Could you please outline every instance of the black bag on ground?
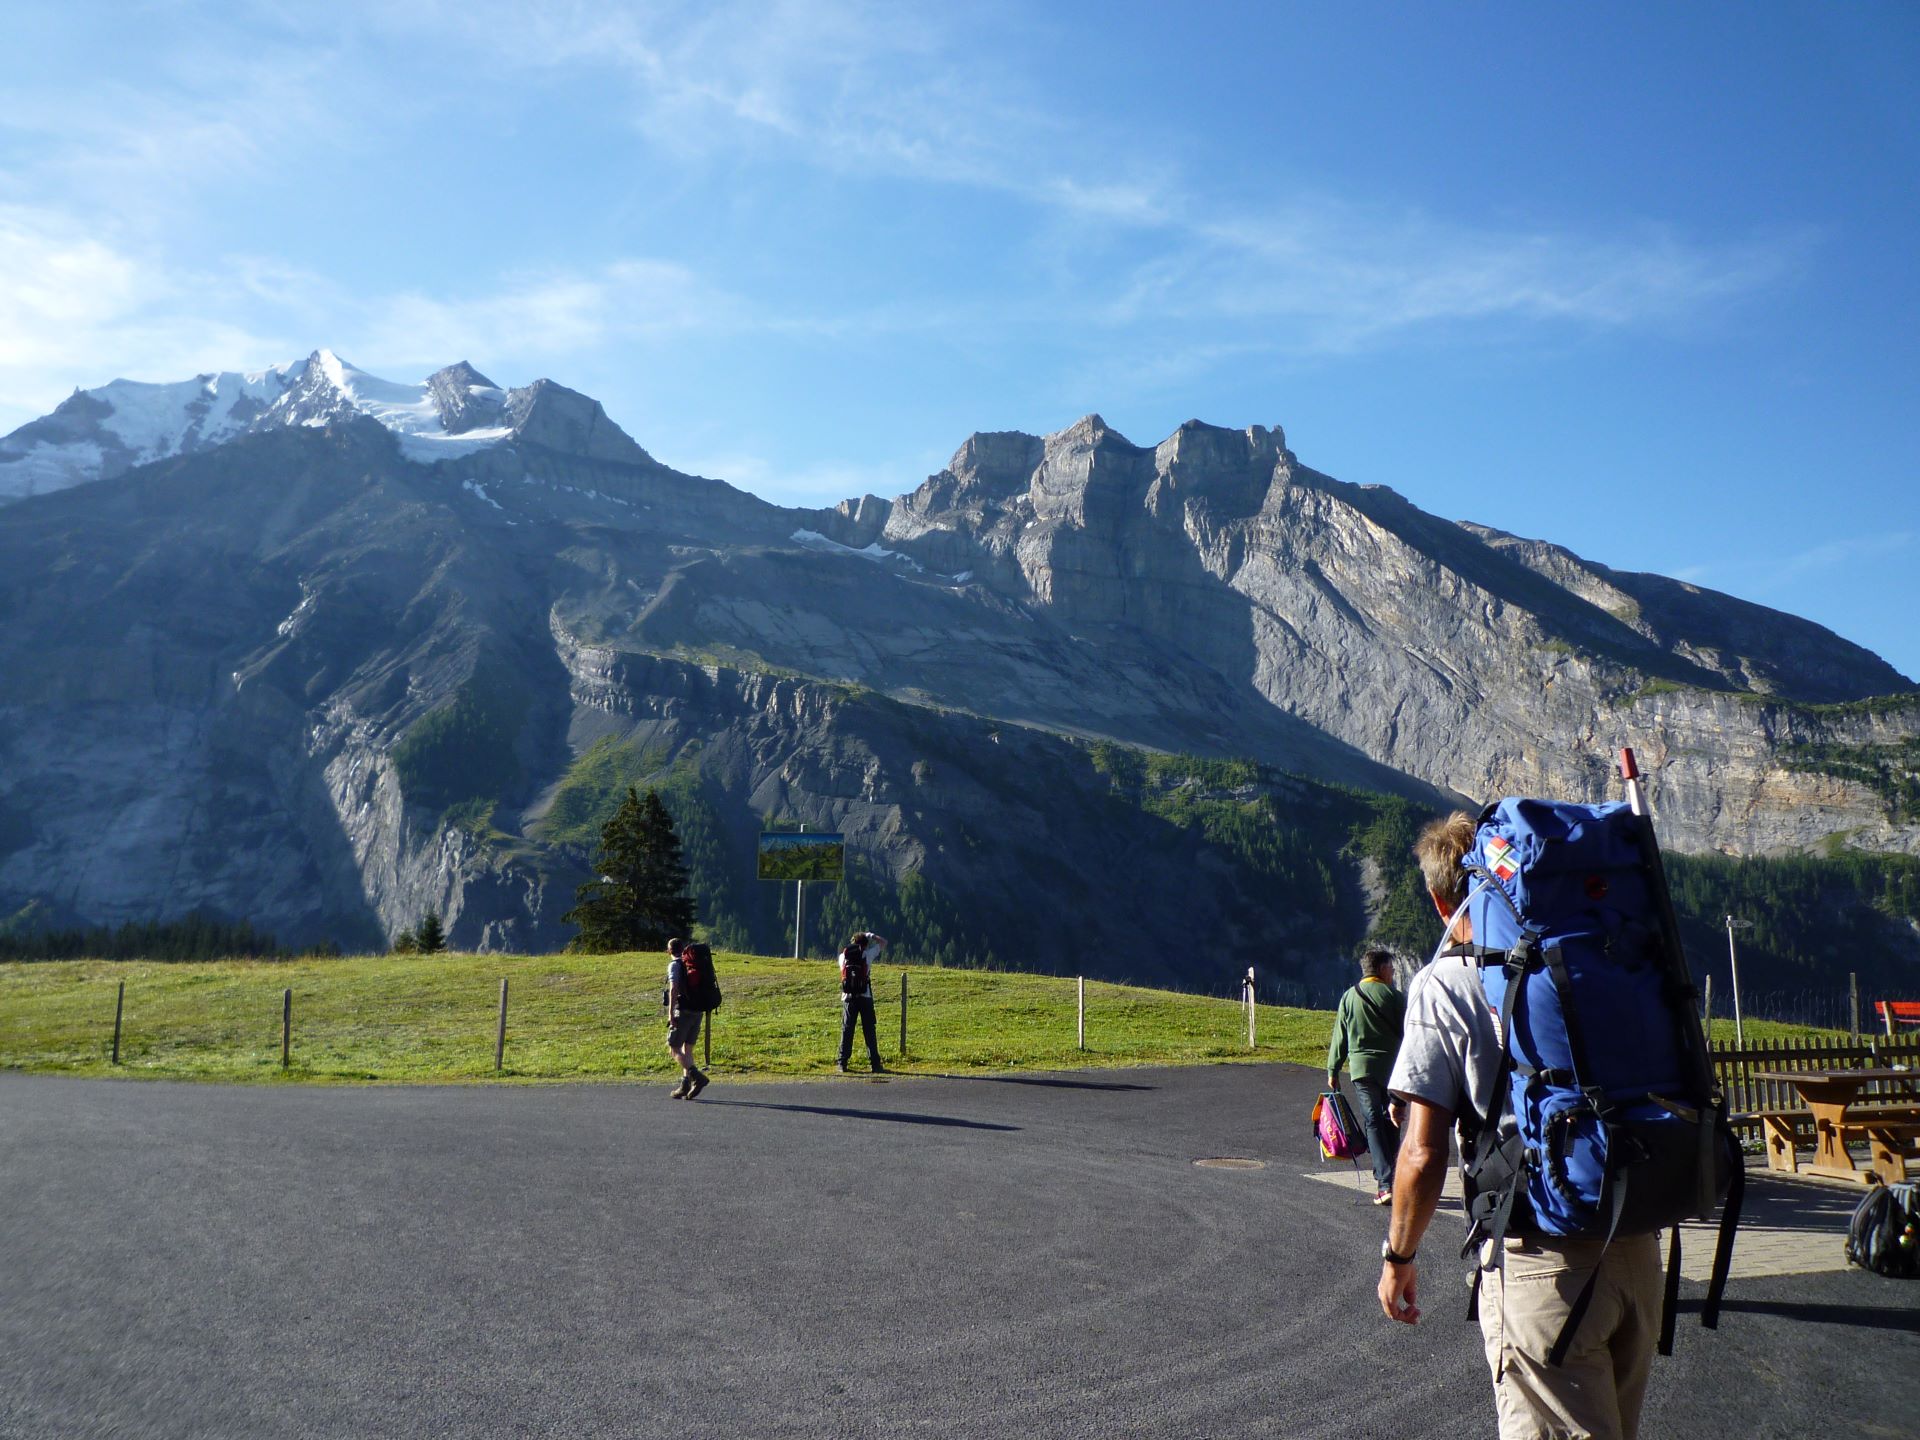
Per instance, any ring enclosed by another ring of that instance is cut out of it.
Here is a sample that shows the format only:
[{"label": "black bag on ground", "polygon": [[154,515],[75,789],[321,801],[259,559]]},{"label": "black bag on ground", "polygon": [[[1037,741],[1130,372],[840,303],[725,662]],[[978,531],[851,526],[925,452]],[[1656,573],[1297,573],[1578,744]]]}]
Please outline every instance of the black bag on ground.
[{"label": "black bag on ground", "polygon": [[1920,1278],[1920,1186],[1909,1182],[1873,1186],[1859,1203],[1850,1222],[1845,1248],[1846,1260],[1879,1275],[1900,1278]]}]

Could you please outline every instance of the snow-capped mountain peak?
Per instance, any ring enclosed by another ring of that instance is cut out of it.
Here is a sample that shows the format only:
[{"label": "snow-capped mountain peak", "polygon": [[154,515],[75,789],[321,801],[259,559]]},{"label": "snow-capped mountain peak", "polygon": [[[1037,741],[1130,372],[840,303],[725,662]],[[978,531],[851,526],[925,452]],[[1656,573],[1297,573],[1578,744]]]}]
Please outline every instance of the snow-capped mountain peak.
[{"label": "snow-capped mountain peak", "polygon": [[463,360],[414,385],[391,382],[358,368],[325,347],[302,359],[255,372],[217,372],[170,384],[117,380],[91,390],[78,390],[53,411],[0,439],[0,504],[116,475],[134,466],[206,449],[258,430],[288,426],[320,426],[361,413],[394,432],[406,457],[424,464],[467,454],[513,436],[509,395]]}]

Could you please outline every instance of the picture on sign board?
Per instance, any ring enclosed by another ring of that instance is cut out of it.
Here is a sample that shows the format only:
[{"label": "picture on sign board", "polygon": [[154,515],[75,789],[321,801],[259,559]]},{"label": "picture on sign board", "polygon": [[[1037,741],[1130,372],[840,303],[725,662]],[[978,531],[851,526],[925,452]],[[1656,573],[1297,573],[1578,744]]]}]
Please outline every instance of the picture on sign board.
[{"label": "picture on sign board", "polygon": [[776,881],[839,882],[844,878],[844,836],[839,833],[780,832],[761,834],[758,847],[758,879]]}]

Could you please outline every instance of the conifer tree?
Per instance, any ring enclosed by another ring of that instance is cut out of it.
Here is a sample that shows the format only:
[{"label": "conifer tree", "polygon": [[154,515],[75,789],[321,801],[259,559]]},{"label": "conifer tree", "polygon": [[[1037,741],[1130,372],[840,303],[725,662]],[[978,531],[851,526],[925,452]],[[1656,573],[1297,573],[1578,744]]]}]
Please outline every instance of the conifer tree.
[{"label": "conifer tree", "polygon": [[418,949],[418,941],[414,931],[408,930],[400,933],[392,942],[390,953],[398,955],[416,953]]},{"label": "conifer tree", "polygon": [[434,954],[445,950],[445,937],[441,920],[436,911],[430,910],[420,924],[415,934],[415,944],[418,952],[422,954]]},{"label": "conifer tree", "polygon": [[598,877],[578,887],[576,906],[562,918],[581,927],[569,949],[598,953],[659,949],[670,937],[690,935],[695,915],[680,843],[670,815],[655,790],[649,790],[644,799],[630,786],[624,802],[602,829],[601,849],[595,863]]}]

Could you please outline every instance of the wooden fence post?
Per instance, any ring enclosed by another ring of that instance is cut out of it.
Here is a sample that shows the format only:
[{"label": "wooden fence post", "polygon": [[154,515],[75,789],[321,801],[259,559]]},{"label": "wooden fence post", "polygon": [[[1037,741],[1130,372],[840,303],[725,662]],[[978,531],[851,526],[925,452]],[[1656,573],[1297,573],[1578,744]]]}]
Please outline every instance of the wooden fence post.
[{"label": "wooden fence post", "polygon": [[1256,1049],[1256,993],[1254,968],[1250,966],[1245,977],[1244,986],[1246,995],[1248,1038],[1248,1047],[1250,1051]]},{"label": "wooden fence post", "polygon": [[703,1065],[711,1066],[711,1045],[714,1011],[708,1010],[705,1014],[702,1028],[703,1046]]},{"label": "wooden fence post", "polygon": [[282,1067],[287,1069],[290,1064],[291,988],[287,987],[283,992],[283,1024]]},{"label": "wooden fence post", "polygon": [[501,981],[499,1001],[496,1045],[496,1073],[502,1071],[507,1019],[508,995],[508,979],[504,976]]},{"label": "wooden fence post", "polygon": [[1891,1002],[1884,1000],[1879,1004],[1883,1018],[1885,1033],[1890,1038],[1894,1036],[1894,1014]]},{"label": "wooden fence post", "polygon": [[1710,974],[1705,977],[1704,987],[1702,1019],[1703,1027],[1710,1036],[1711,1032],[1712,1006],[1712,978]]},{"label": "wooden fence post", "polygon": [[1850,1033],[1853,1039],[1858,1040],[1861,1032],[1860,1004],[1857,972],[1849,973]]},{"label": "wooden fence post", "polygon": [[1085,1034],[1085,1020],[1086,1016],[1085,997],[1085,980],[1083,976],[1077,978],[1078,1006],[1077,1032],[1078,1038],[1078,1048],[1083,1051],[1086,1049]]},{"label": "wooden fence post", "polygon": [[908,1052],[908,973],[903,969],[901,976],[900,1025],[899,1055],[904,1058]]},{"label": "wooden fence post", "polygon": [[125,983],[123,979],[118,986],[112,1045],[111,1063],[117,1066],[119,1062],[120,1043],[122,1028],[122,1020],[124,1001]]}]

